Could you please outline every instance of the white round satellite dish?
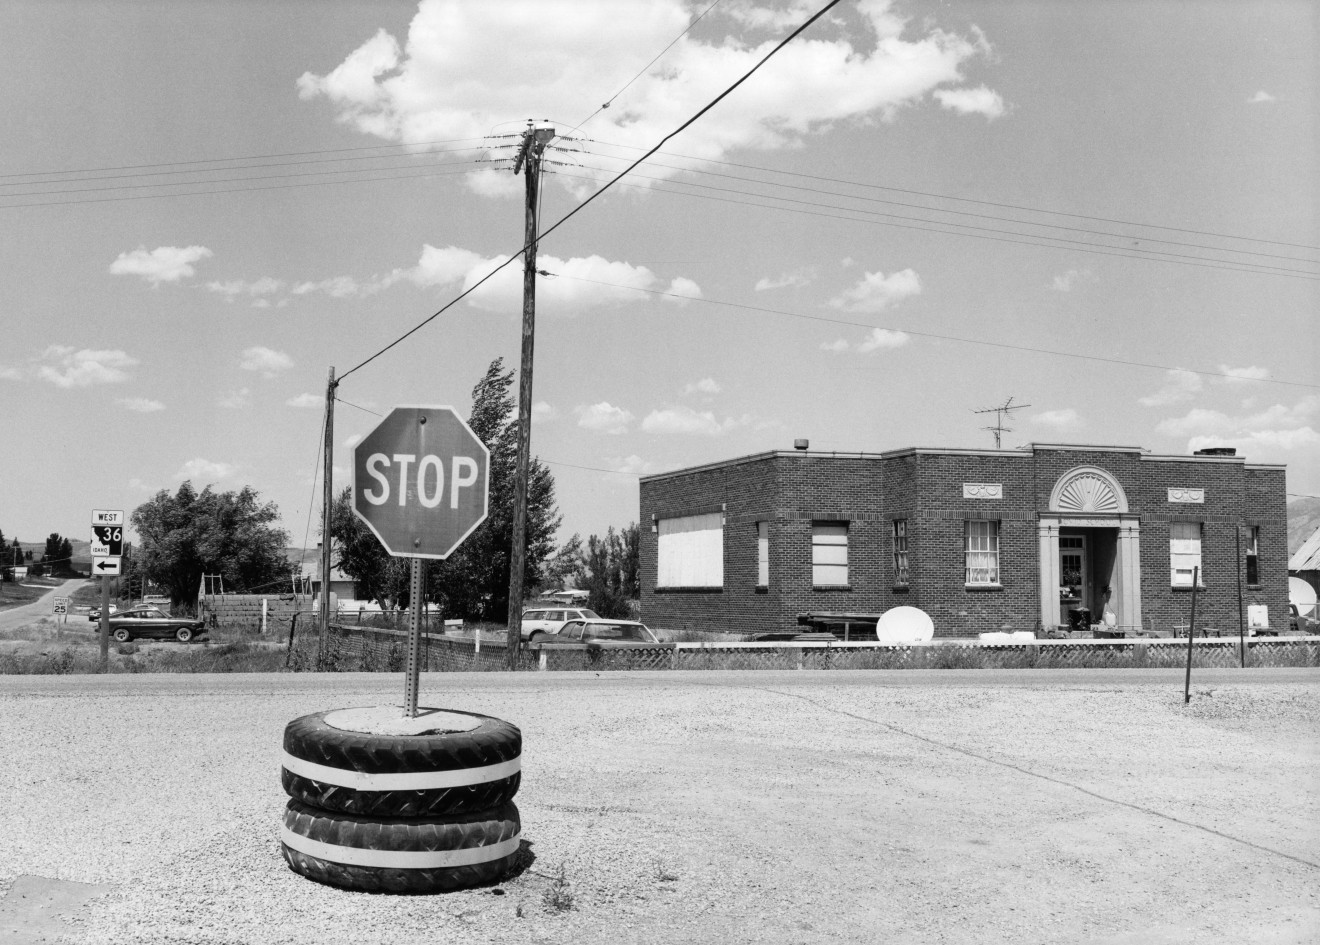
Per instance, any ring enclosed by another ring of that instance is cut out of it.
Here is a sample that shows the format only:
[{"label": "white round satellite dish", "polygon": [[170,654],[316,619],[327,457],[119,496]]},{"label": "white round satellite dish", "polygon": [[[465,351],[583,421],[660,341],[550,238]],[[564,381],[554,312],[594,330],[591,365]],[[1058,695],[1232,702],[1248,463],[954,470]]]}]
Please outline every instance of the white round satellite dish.
[{"label": "white round satellite dish", "polygon": [[876,628],[877,640],[884,643],[922,643],[930,641],[933,637],[934,629],[933,622],[928,614],[918,608],[904,605],[890,609],[879,618]]},{"label": "white round satellite dish", "polygon": [[1297,577],[1289,577],[1289,603],[1297,606],[1299,612],[1304,614],[1312,611],[1317,602],[1317,592],[1307,581]]}]

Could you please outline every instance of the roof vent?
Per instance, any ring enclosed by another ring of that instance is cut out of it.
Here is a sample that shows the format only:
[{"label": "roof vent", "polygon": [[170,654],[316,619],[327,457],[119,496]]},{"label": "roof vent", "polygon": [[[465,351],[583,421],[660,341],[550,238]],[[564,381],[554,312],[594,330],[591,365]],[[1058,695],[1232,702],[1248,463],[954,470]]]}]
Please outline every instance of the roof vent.
[{"label": "roof vent", "polygon": [[809,443],[808,439],[794,439],[794,449],[801,451],[805,451],[809,449]]},{"label": "roof vent", "polygon": [[1231,457],[1236,456],[1236,447],[1209,447],[1194,451],[1193,455],[1200,456],[1216,456]]}]

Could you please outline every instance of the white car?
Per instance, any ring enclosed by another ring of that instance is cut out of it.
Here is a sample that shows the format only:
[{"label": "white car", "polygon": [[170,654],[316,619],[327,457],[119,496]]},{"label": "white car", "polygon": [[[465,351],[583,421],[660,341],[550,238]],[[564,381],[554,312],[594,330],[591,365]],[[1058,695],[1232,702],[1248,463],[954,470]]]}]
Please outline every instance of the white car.
[{"label": "white car", "polygon": [[534,633],[557,634],[566,623],[573,620],[599,619],[597,613],[585,608],[563,608],[554,607],[530,609],[524,612],[521,621],[521,637],[524,641],[529,640]]}]

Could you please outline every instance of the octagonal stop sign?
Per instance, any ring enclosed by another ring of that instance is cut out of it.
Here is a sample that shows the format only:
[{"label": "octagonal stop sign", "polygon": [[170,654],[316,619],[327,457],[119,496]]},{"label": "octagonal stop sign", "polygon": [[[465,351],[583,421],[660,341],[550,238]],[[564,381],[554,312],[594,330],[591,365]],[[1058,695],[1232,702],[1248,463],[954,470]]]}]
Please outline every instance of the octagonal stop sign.
[{"label": "octagonal stop sign", "polygon": [[445,559],[488,515],[489,450],[467,425],[449,406],[397,406],[353,449],[353,509],[393,556]]}]

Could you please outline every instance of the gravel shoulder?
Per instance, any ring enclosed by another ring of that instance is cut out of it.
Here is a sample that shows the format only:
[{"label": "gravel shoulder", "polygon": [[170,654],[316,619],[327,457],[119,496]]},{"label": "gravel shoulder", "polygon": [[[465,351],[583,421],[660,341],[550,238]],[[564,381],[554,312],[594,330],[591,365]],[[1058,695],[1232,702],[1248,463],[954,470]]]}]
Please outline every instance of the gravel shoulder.
[{"label": "gravel shoulder", "polygon": [[1192,704],[1184,706],[1180,671],[975,671],[538,674],[427,674],[421,685],[425,705],[502,716],[524,730],[524,781],[517,800],[533,862],[500,886],[429,897],[368,896],[319,886],[288,871],[278,853],[280,736],[288,720],[311,711],[397,702],[403,693],[399,675],[0,677],[0,789],[7,801],[0,839],[0,895],[25,875],[112,887],[76,912],[68,943],[779,942],[1024,943],[1313,942],[1320,938],[1320,777],[1320,673],[1314,670],[1203,671],[1194,678]]}]

